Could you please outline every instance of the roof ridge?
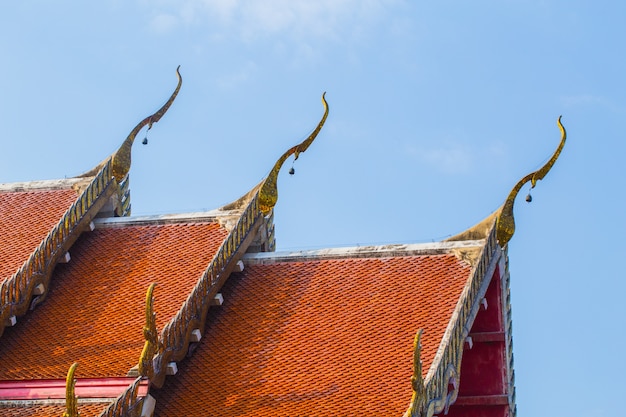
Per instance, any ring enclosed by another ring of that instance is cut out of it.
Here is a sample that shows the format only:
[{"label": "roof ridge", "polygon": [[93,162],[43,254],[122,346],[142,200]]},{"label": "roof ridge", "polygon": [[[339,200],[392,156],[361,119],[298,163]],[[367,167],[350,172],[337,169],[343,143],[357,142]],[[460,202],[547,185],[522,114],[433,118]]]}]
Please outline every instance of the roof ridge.
[{"label": "roof ridge", "polygon": [[243,210],[225,210],[215,209],[210,211],[155,215],[116,217],[100,218],[94,219],[93,223],[98,228],[125,227],[144,225],[159,225],[183,223],[208,221],[215,222],[226,221],[232,218],[238,218],[241,214]]},{"label": "roof ridge", "polygon": [[454,241],[447,241],[427,243],[396,244],[358,246],[334,248],[327,248],[312,250],[306,250],[271,252],[249,253],[243,256],[243,261],[247,264],[265,264],[269,263],[321,259],[331,259],[397,256],[431,255],[448,254],[455,250],[462,249],[480,247],[484,246],[485,240]]},{"label": "roof ridge", "polygon": [[41,180],[22,182],[0,183],[0,193],[7,192],[23,192],[41,190],[61,190],[76,187],[82,187],[90,182],[94,177],[85,177],[83,178],[75,178],[55,179]]}]

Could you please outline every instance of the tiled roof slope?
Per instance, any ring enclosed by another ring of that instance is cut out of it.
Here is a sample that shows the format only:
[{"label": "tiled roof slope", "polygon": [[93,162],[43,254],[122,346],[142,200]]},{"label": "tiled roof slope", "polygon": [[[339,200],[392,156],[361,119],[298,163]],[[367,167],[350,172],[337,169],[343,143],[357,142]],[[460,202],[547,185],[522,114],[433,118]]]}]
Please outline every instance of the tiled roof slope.
[{"label": "tiled roof slope", "polygon": [[420,328],[424,330],[422,356],[424,375],[430,367],[455,307],[470,276],[471,266],[451,253],[435,255],[332,259],[314,259],[247,265],[244,272],[232,275],[223,288],[224,305],[211,310],[204,336],[191,360],[181,363],[176,377],[167,380],[163,389],[150,391],[156,399],[156,415],[161,416],[284,416],[401,415],[407,410],[412,394],[411,384],[414,335]]},{"label": "tiled roof slope", "polygon": [[6,280],[17,271],[60,219],[68,208],[76,201],[78,194],[73,188],[48,190],[39,189],[17,192],[0,192],[0,239],[0,282]]},{"label": "tiled roof slope", "polygon": [[[65,404],[41,405],[35,405],[25,404],[21,406],[10,405],[6,406],[0,405],[0,415],[4,417],[61,417],[66,410]],[[79,403],[78,407],[78,411],[81,417],[85,417],[96,416],[106,409],[109,404],[108,402],[104,403]]]},{"label": "tiled roof slope", "polygon": [[145,318],[145,293],[150,283],[157,282],[155,307],[158,329],[162,327],[178,310],[226,237],[227,231],[216,222],[196,222],[192,223],[155,224],[98,228],[90,233],[83,234],[72,248],[71,263],[58,265],[55,269],[47,301],[12,328],[6,330],[0,342],[0,379],[21,379],[64,378],[68,368],[74,361],[80,361],[80,377],[102,377],[125,376],[131,367],[137,364],[144,342],[142,331]]}]

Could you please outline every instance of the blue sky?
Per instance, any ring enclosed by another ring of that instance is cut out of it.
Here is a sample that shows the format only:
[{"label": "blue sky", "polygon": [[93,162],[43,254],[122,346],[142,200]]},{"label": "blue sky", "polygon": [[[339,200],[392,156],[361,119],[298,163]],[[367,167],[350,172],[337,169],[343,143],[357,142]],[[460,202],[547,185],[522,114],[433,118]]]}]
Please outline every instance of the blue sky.
[{"label": "blue sky", "polygon": [[534,191],[530,206],[520,197],[516,206],[517,231],[509,246],[512,289],[517,400],[520,415],[616,415],[625,388],[624,277],[621,261],[626,249],[622,235],[626,231],[624,187],[624,136],[621,124],[626,115],[625,2],[535,0],[413,2],[398,0],[264,0],[142,0],[62,1],[15,1],[0,6],[0,139],[0,182],[72,177],[86,171],[116,149],[137,122],[160,107],[176,85],[175,68],[180,65],[184,81],[180,96],[162,120],[149,132],[149,146],[135,145],[131,178],[134,215],[207,210],[236,199],[264,177],[282,152],[308,135],[322,115],[321,94],[326,90],[331,114],[318,139],[295,164],[296,176],[279,176],[279,200],[275,214],[279,250],[331,246],[438,241],[466,229],[496,209],[519,178],[543,165],[560,142],[556,120],[560,114],[570,136],[560,159]]}]

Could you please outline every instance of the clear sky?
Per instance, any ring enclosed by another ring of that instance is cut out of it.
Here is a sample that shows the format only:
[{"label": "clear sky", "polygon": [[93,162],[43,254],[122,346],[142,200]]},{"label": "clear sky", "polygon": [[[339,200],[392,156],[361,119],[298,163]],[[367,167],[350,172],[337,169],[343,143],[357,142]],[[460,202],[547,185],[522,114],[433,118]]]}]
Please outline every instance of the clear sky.
[{"label": "clear sky", "polygon": [[625,220],[624,176],[626,148],[621,123],[626,115],[626,3],[619,1],[537,0],[474,1],[330,0],[176,0],[23,1],[4,2],[0,8],[0,182],[71,177],[90,169],[116,149],[137,122],[160,107],[176,85],[175,68],[180,64],[184,85],[173,107],[149,133],[149,146],[135,145],[131,175],[133,215],[208,210],[236,199],[264,177],[281,153],[307,136],[322,115],[321,94],[326,90],[331,114],[317,141],[296,161],[294,177],[282,171],[275,217],[278,250],[336,246],[437,241],[466,229],[497,209],[518,179],[544,164],[561,139],[555,122],[560,114],[569,135],[564,151],[549,175],[533,190],[533,203],[525,203],[526,186],[516,204],[517,231],[510,244],[517,400],[520,415],[619,416],[626,387],[624,290]]}]

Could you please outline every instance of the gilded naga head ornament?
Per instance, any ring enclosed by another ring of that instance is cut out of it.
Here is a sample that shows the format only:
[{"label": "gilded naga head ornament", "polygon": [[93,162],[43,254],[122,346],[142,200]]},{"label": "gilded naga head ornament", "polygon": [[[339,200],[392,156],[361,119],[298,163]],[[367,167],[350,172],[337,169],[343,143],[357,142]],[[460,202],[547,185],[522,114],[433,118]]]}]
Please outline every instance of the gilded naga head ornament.
[{"label": "gilded naga head ornament", "polygon": [[[158,111],[151,115],[146,117],[135,126],[117,151],[94,168],[78,176],[79,177],[86,177],[95,176],[108,161],[112,159],[112,174],[119,183],[124,179],[130,170],[131,162],[131,152],[132,146],[137,135],[146,125],[149,131],[153,124],[158,122],[167,111],[175,99],[182,85],[182,78],[179,71],[180,67],[179,65],[176,70],[178,81],[176,88],[164,105]],[[147,137],[143,142],[147,145]]]},{"label": "gilded naga head ornament", "polygon": [[[129,134],[119,149],[113,154],[112,169],[112,173],[118,182],[122,181],[129,171],[131,164],[131,149],[137,135],[143,127],[148,126],[148,130],[150,130],[153,124],[158,122],[167,111],[175,99],[182,85],[182,78],[179,71],[180,66],[178,66],[176,70],[178,81],[177,86],[167,101],[158,111],[139,122]],[[144,139],[146,145],[148,139]]]},{"label": "gilded naga head ornament", "polygon": [[[530,181],[531,183],[531,189],[535,187],[538,181],[543,179],[555,163],[559,156],[566,142],[566,131],[561,122],[561,117],[559,116],[557,123],[561,133],[561,140],[559,145],[552,156],[546,164],[538,170],[527,175],[517,182],[509,194],[498,216],[496,226],[497,230],[496,232],[498,241],[501,247],[505,247],[515,232],[515,224],[513,212],[514,204],[516,197],[523,186]],[[533,200],[529,193],[526,199],[529,202]]]},{"label": "gilded naga head ornament", "polygon": [[[277,181],[278,174],[284,162],[289,156],[294,155],[294,161],[298,159],[300,153],[305,152],[319,133],[325,122],[328,115],[329,109],[328,104],[325,98],[324,92],[321,99],[324,107],[324,113],[319,123],[312,133],[301,143],[289,149],[277,160],[268,176],[264,181],[259,192],[259,206],[264,215],[268,215],[276,204],[278,198]],[[291,176],[296,172],[292,167],[290,171]]]}]

